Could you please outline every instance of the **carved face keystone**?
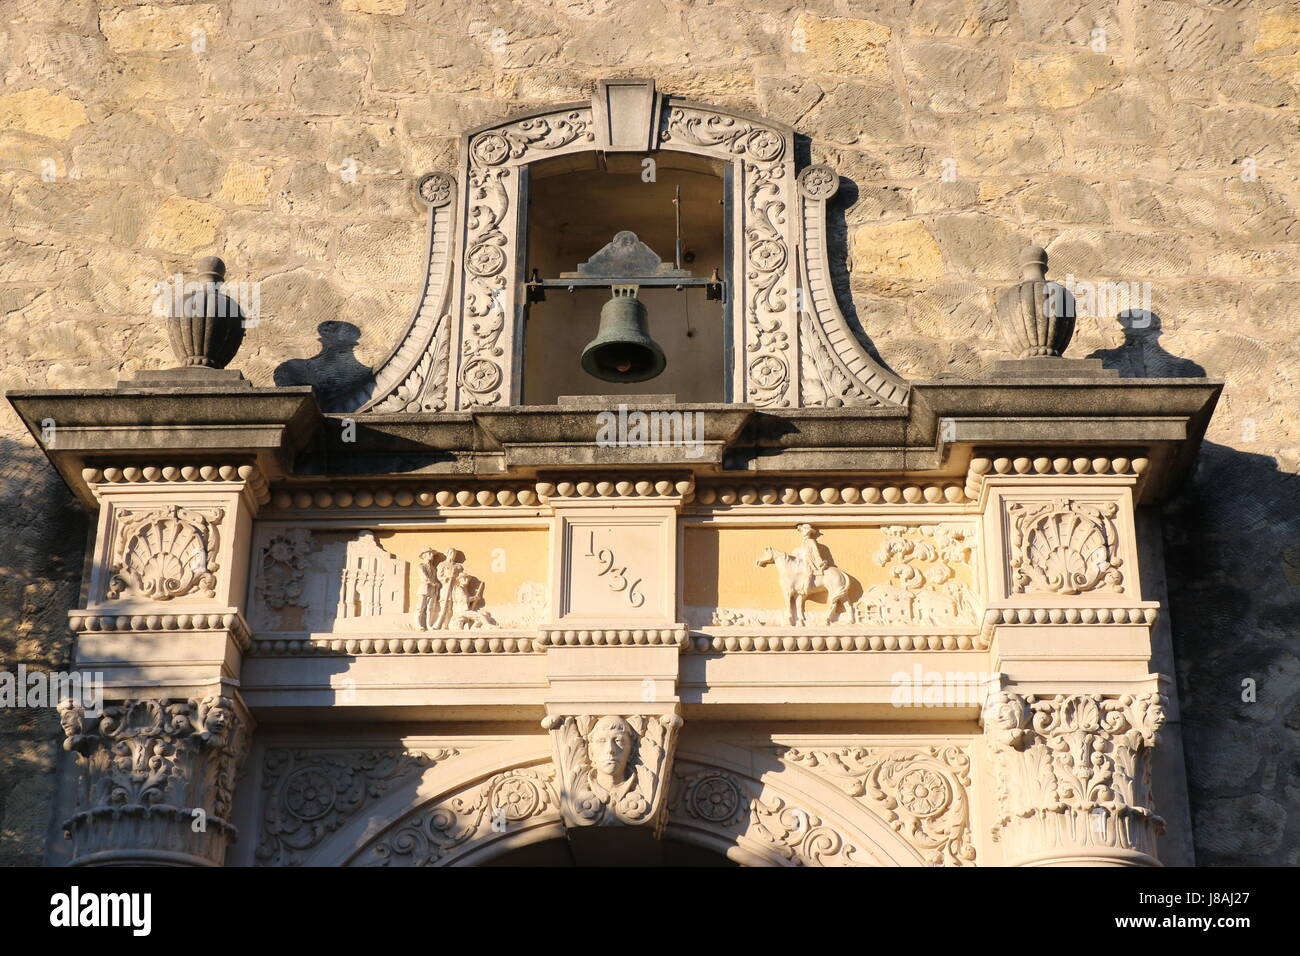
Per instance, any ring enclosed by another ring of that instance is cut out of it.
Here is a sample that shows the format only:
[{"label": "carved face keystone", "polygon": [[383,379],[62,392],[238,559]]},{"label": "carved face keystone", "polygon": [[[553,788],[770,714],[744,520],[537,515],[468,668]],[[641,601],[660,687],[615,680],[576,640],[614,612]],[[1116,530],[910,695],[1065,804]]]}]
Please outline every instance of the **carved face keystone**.
[{"label": "carved face keystone", "polygon": [[625,778],[631,750],[631,729],[621,717],[606,716],[600,719],[587,736],[588,754],[594,769],[603,777],[608,777],[615,783],[620,782]]}]

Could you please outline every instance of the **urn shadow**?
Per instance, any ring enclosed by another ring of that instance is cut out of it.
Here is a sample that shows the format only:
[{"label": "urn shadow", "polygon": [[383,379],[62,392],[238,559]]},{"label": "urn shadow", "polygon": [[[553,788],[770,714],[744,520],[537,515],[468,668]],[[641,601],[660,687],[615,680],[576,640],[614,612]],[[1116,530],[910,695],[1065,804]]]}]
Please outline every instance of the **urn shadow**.
[{"label": "urn shadow", "polygon": [[373,387],[374,379],[373,370],[358,360],[354,352],[361,335],[360,329],[352,322],[329,320],[319,324],[317,330],[321,348],[315,357],[288,359],[275,368],[273,379],[277,386],[311,386],[324,411],[334,411],[337,402],[358,390]]},{"label": "urn shadow", "polygon": [[1120,312],[1116,317],[1124,332],[1124,341],[1118,348],[1095,350],[1086,357],[1101,360],[1104,368],[1119,371],[1122,378],[1194,378],[1207,376],[1206,370],[1195,361],[1174,355],[1158,343],[1162,330],[1160,317],[1152,311],[1143,309],[1132,309]]}]

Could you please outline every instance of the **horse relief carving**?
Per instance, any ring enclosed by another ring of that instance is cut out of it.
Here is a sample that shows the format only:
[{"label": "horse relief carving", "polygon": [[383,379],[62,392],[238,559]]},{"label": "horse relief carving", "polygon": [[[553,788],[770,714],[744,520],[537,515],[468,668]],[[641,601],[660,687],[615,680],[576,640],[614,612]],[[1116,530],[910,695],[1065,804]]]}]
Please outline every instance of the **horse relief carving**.
[{"label": "horse relief carving", "polygon": [[834,565],[829,550],[819,542],[820,532],[810,524],[802,523],[796,527],[802,538],[800,548],[791,554],[772,548],[765,548],[756,562],[761,567],[775,564],[787,607],[790,626],[801,626],[806,623],[805,604],[810,595],[825,594],[828,605],[827,624],[836,623],[842,613],[851,624],[856,620],[855,601],[862,596],[861,584]]},{"label": "horse relief carving", "polygon": [[[921,626],[946,627],[975,626],[979,616],[978,601],[971,587],[957,577],[957,567],[970,566],[974,537],[974,529],[953,525],[915,526],[898,525],[881,527],[885,540],[874,556],[875,563],[886,570],[890,583],[862,585],[858,579],[836,566],[827,547],[818,540],[821,535],[812,525],[805,523],[797,527],[803,541],[792,554],[768,547],[758,556],[758,566],[776,565],[790,626],[807,626],[806,601],[824,599],[828,606],[826,625],[848,624],[896,627]],[[712,610],[707,626],[768,626],[781,623],[760,610],[748,612],[719,608]]]}]

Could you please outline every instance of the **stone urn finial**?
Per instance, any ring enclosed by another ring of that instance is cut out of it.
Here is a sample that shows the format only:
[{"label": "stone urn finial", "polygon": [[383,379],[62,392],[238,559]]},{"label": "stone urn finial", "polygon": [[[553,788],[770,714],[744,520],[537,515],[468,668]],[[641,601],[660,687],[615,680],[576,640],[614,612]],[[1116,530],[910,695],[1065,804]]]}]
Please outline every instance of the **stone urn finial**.
[{"label": "stone urn finial", "polygon": [[1075,300],[1064,286],[1046,279],[1048,255],[1043,247],[1031,245],[1022,250],[1020,260],[1022,282],[1000,295],[997,304],[997,314],[1004,341],[1018,359],[1041,357],[1061,357],[1069,343],[1075,329]]},{"label": "stone urn finial", "polygon": [[174,354],[185,368],[223,369],[234,357],[244,337],[244,318],[237,303],[221,291],[225,270],[225,263],[218,256],[203,257],[197,262],[195,281],[186,286],[193,289],[167,319],[169,338]]}]

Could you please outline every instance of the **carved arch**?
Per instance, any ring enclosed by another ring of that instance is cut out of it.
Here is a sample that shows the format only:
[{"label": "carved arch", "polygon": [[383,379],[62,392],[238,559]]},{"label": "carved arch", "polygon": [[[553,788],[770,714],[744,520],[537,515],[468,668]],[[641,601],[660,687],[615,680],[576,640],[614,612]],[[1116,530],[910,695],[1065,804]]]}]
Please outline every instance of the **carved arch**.
[{"label": "carved arch", "polygon": [[852,405],[895,406],[907,402],[908,385],[875,362],[853,334],[834,300],[825,247],[826,203],[838,188],[838,176],[828,166],[810,166],[796,177],[793,130],[784,124],[656,93],[653,81],[601,81],[591,102],[568,104],[516,116],[475,129],[463,136],[457,177],[435,174],[421,181],[421,193],[431,203],[427,265],[420,301],[410,324],[369,385],[339,403],[342,408],[379,412],[456,410],[518,403],[521,393],[523,304],[514,274],[520,260],[524,170],[532,163],[576,152],[673,150],[731,164],[733,197],[730,306],[732,378],[730,400],[769,408]]},{"label": "carved arch", "polygon": [[[475,748],[459,753],[443,749],[441,759],[388,793],[316,845],[302,862],[311,865],[417,865],[450,866],[475,865],[532,843],[565,835],[548,740],[528,737]],[[800,768],[769,759],[761,762],[772,769],[759,773],[715,752],[680,755],[674,769],[663,836],[718,852],[746,865],[917,866],[923,863],[921,854],[882,817],[858,803],[832,783]]]}]

